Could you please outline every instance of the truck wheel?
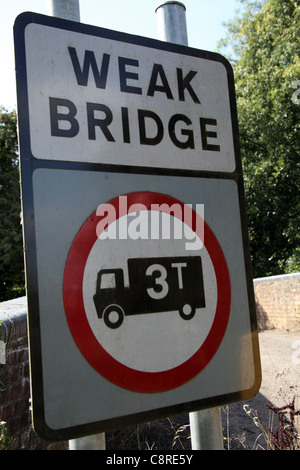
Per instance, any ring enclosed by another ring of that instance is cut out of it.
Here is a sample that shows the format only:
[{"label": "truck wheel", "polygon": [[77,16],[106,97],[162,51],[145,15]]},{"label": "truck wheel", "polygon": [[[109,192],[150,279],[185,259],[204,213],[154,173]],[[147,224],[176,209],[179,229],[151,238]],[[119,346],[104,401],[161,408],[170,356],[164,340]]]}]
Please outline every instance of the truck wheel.
[{"label": "truck wheel", "polygon": [[180,316],[185,320],[189,320],[193,318],[195,314],[195,308],[188,304],[186,304],[182,306],[179,311]]},{"label": "truck wheel", "polygon": [[103,313],[103,318],[106,325],[110,328],[115,329],[119,327],[123,322],[125,314],[124,313],[123,309],[118,305],[113,305],[113,304],[106,307]]}]

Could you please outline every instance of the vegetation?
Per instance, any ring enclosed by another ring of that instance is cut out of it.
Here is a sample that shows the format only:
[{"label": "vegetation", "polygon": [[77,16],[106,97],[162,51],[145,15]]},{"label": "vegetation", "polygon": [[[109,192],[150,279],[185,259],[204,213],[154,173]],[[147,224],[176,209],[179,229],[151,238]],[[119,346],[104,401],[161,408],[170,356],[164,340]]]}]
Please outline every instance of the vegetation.
[{"label": "vegetation", "polygon": [[10,436],[6,427],[6,423],[3,421],[1,421],[0,424],[0,450],[9,450],[10,447],[13,441],[12,437]]},{"label": "vegetation", "polygon": [[275,0],[253,1],[240,0],[243,7],[242,13],[226,25],[228,33],[226,38],[220,43],[220,49],[223,54],[229,53],[234,67],[243,166],[253,270],[255,277],[300,271],[300,240],[299,225],[300,203],[300,175],[299,171],[300,153],[300,106],[292,97],[295,92],[293,84],[300,79],[299,35],[300,13],[300,0]]},{"label": "vegetation", "polygon": [[20,202],[17,135],[16,122],[16,111],[9,112],[0,107],[0,218],[1,222],[0,227],[0,301],[20,296],[24,294],[24,270],[22,248],[22,231],[20,221],[20,215],[21,207]]},{"label": "vegetation", "polygon": [[[281,407],[276,407],[269,403],[264,404],[270,411],[269,422],[263,424],[256,411],[242,401],[240,405],[244,412],[244,421],[245,431],[240,435],[230,434],[229,405],[221,408],[223,416],[223,430],[224,450],[300,450],[300,410],[295,409],[295,396],[291,402]],[[129,426],[120,430],[106,433],[106,450],[113,450],[191,450],[191,440],[189,420],[188,414],[153,422],[145,423],[138,426]],[[249,423],[248,417],[252,420],[252,427]],[[250,435],[246,434],[251,430]]]}]

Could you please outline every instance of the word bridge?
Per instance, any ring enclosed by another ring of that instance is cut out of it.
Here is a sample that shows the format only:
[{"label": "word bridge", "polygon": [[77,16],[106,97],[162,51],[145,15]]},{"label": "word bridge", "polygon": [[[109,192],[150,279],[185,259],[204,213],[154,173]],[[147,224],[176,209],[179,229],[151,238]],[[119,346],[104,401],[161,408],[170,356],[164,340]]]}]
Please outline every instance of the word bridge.
[{"label": "word bridge", "polygon": [[[200,133],[202,145],[202,150],[215,151],[220,151],[220,145],[211,139],[217,139],[217,120],[210,117],[199,116],[199,124],[193,123],[191,118],[181,113],[173,114],[166,123],[154,110],[138,109],[133,111],[137,118],[137,126],[129,125],[133,118],[128,107],[122,107],[117,115],[108,105],[106,98],[105,103],[86,102],[86,120],[89,140],[97,140],[96,128],[99,128],[102,134],[108,142],[116,142],[116,136],[109,127],[115,119],[120,126],[116,135],[125,143],[131,143],[131,135],[138,131],[140,145],[156,145],[163,141],[166,127],[171,141],[175,146],[181,149],[195,149],[195,143],[194,132]],[[152,67],[146,89],[146,97],[154,97],[157,92],[163,95],[166,99],[175,101],[175,95],[180,103],[190,99],[192,103],[202,106],[193,83],[199,72],[191,70],[184,74],[182,68],[176,67],[175,80],[172,76],[172,83],[176,83],[176,91],[172,90],[166,73],[162,64],[154,63]],[[115,78],[113,74],[117,68],[111,66],[111,55],[103,52],[101,65],[97,64],[94,51],[85,50],[82,66],[75,47],[68,47],[68,52],[78,86],[87,88],[90,84],[90,70],[92,71],[95,88],[102,90],[108,90],[111,94],[111,88],[115,89]],[[51,136],[70,138],[77,136],[80,131],[80,122],[85,122],[85,118],[77,119],[78,110],[76,104],[72,100],[58,97],[49,97]],[[119,93],[143,95],[144,90],[139,81],[139,60],[125,57],[117,57]]]}]

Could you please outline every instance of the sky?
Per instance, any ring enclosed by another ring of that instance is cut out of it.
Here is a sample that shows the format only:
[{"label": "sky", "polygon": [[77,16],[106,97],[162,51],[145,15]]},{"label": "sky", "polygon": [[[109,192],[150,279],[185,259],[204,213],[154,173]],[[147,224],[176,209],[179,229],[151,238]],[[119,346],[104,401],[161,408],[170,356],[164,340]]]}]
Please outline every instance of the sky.
[{"label": "sky", "polygon": [[[156,14],[155,9],[164,2],[159,0],[80,0],[80,17],[81,23],[93,25],[141,36],[158,39]],[[240,8],[240,0],[180,0],[186,6],[186,18],[189,46],[194,48],[215,51],[219,40],[226,36],[226,30],[222,23],[234,18],[236,10]],[[0,0],[0,50],[1,62],[0,85],[0,104],[9,110],[16,107],[15,67],[14,62],[13,26],[16,17],[25,10],[45,14],[50,14],[49,9],[50,0]]]}]

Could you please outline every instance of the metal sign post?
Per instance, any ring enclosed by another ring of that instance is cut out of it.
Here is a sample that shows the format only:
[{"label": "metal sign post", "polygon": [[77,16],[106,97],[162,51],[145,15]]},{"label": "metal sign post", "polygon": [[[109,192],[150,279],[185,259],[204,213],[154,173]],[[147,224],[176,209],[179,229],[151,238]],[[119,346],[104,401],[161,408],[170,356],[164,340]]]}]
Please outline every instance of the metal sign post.
[{"label": "metal sign post", "polygon": [[[193,450],[223,450],[223,441],[221,417],[220,407],[216,407],[200,411],[190,413],[190,424],[192,447]],[[161,5],[156,9],[158,30],[158,38],[162,40],[188,46],[188,40],[185,11],[186,12],[185,4],[175,1],[168,1]]]},{"label": "metal sign post", "polygon": [[[69,20],[80,22],[80,9],[79,0],[48,0],[48,6],[49,14],[56,17],[63,18]],[[69,450],[106,450],[105,433],[99,433],[92,435],[84,436],[80,438],[74,439],[69,440]]]},{"label": "metal sign post", "polygon": [[176,1],[169,1],[162,4],[156,8],[157,19],[158,35],[158,39],[165,41],[183,45],[188,46],[188,38],[186,22],[186,10],[185,5],[181,3]]},{"label": "metal sign post", "polygon": [[52,16],[69,20],[74,21],[80,22],[80,9],[79,0],[47,0],[47,4],[48,14]]}]

